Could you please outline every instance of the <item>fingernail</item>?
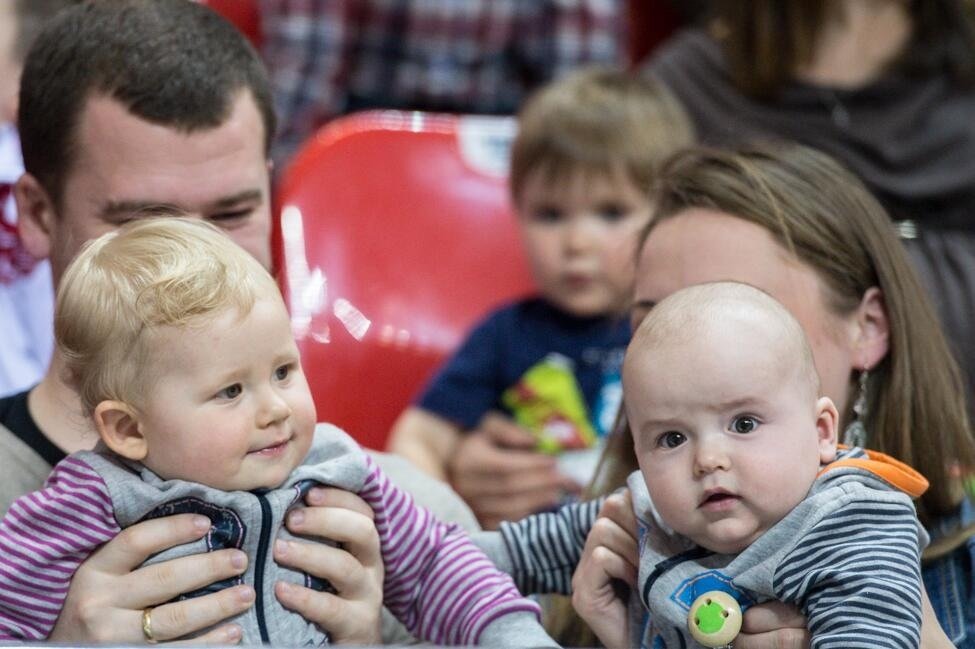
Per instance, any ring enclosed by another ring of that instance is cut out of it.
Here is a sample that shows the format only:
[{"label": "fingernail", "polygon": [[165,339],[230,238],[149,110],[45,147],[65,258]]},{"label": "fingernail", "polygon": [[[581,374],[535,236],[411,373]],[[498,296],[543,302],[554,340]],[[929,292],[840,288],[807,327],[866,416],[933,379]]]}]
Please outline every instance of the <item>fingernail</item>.
[{"label": "fingernail", "polygon": [[242,629],[238,626],[235,625],[228,628],[225,632],[225,637],[228,642],[236,642],[240,640],[242,636]]},{"label": "fingernail", "polygon": [[197,515],[193,517],[192,522],[195,529],[199,532],[205,532],[209,530],[211,526],[211,522],[210,519],[204,516]]},{"label": "fingernail", "polygon": [[294,593],[294,589],[292,585],[286,582],[278,582],[277,587],[279,590],[281,595],[285,596],[289,596]]},{"label": "fingernail", "polygon": [[322,504],[325,498],[325,494],[324,490],[317,488],[312,488],[308,493],[308,501],[313,504]]},{"label": "fingernail", "polygon": [[240,551],[234,550],[231,555],[231,562],[233,567],[237,569],[242,569],[246,567],[247,563],[247,555]]},{"label": "fingernail", "polygon": [[304,521],[304,512],[300,510],[296,510],[289,514],[289,523],[293,525],[301,525]]},{"label": "fingernail", "polygon": [[243,603],[250,603],[254,601],[255,597],[255,591],[249,586],[243,586],[237,589],[236,595],[239,601]]},{"label": "fingernail", "polygon": [[289,543],[279,539],[275,541],[275,554],[280,558],[286,557],[288,553]]}]

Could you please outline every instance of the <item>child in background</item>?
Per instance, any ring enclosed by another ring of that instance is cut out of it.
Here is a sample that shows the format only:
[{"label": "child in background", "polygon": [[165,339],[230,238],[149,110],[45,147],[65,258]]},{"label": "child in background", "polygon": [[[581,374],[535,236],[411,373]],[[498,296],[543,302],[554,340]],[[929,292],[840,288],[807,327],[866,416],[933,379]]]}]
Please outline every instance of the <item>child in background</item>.
[{"label": "child in background", "polygon": [[640,563],[636,594],[649,612],[649,621],[636,616],[630,637],[603,638],[608,647],[640,643],[642,647],[721,646],[730,643],[738,629],[727,627],[749,605],[773,599],[797,605],[807,617],[813,647],[918,647],[920,629],[920,551],[927,538],[916,517],[911,497],[919,497],[928,485],[922,476],[890,457],[856,448],[837,448],[837,411],[830,399],[822,396],[812,354],[800,325],[782,305],[756,288],[731,282],[700,285],[678,291],[654,306],[634,335],[626,355],[623,374],[626,414],[633,434],[639,469],[628,481],[640,526]]},{"label": "child in background", "polygon": [[61,9],[74,3],[78,0],[3,0],[0,4],[0,339],[5,342],[0,347],[0,397],[18,392],[36,384],[47,370],[53,348],[53,294],[51,290],[50,268],[47,262],[37,262],[24,248],[17,233],[17,217],[12,187],[24,171],[16,125],[20,74],[28,47],[45,22]]},{"label": "child in background", "polygon": [[[538,288],[538,295],[497,309],[483,320],[394,426],[389,449],[405,456],[436,477],[446,479],[448,462],[461,436],[476,427],[489,414],[499,411],[536,435],[538,449],[548,451],[590,447],[615,419],[620,397],[619,369],[630,332],[624,316],[631,296],[633,250],[637,234],[649,219],[648,191],[656,165],[670,153],[691,143],[691,131],[680,107],[658,87],[613,70],[589,69],[576,72],[536,92],[519,114],[518,134],[513,145],[510,174],[511,195],[528,260]],[[598,454],[593,448],[585,465],[564,483],[567,489],[588,479]],[[490,527],[498,523],[479,512],[483,524]]]},{"label": "child in background", "polygon": [[[352,439],[331,425],[319,424],[291,332],[290,321],[276,284],[259,262],[211,225],[193,219],[143,219],[89,243],[67,270],[59,288],[55,329],[57,342],[67,361],[69,376],[102,439],[96,451],[73,454],[56,466],[44,489],[18,499],[0,524],[0,639],[43,640],[54,625],[74,570],[98,546],[137,521],[179,513],[201,513],[212,520],[211,532],[199,541],[156,555],[151,562],[229,547],[241,548],[251,559],[246,573],[234,582],[254,585],[256,604],[235,620],[243,629],[243,643],[326,644],[325,632],[279,605],[275,589],[303,587],[325,590],[329,584],[275,564],[270,548],[275,539],[288,538],[282,519],[316,483],[355,491],[373,508],[385,567],[384,602],[415,636],[439,644],[551,645],[536,621],[537,605],[521,598],[508,577],[499,573],[456,527],[439,523],[392,484]],[[151,608],[142,617],[145,640],[152,642]]]}]

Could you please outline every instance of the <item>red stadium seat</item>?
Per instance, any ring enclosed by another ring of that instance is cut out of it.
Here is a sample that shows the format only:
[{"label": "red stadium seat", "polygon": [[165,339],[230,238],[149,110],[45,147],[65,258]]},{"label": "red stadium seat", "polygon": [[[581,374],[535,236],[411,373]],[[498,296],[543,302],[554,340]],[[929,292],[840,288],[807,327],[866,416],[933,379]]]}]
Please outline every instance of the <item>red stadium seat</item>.
[{"label": "red stadium seat", "polygon": [[255,47],[260,48],[262,41],[260,14],[257,0],[198,0],[203,4],[209,6],[239,28],[248,38]]},{"label": "red stadium seat", "polygon": [[675,9],[673,0],[628,0],[627,7],[628,32],[629,36],[628,46],[630,63],[634,66],[639,66],[655,47],[664,41],[682,25],[682,18],[679,12]]},{"label": "red stadium seat", "polygon": [[507,155],[515,125],[506,118],[462,117],[403,112],[369,112],[341,118],[328,124],[301,150],[279,184],[279,230],[275,233],[276,262],[320,420],[337,424],[370,448],[383,449],[390,426],[447,354],[455,348],[471,325],[497,303],[532,291],[532,284],[509,206],[506,182]]}]

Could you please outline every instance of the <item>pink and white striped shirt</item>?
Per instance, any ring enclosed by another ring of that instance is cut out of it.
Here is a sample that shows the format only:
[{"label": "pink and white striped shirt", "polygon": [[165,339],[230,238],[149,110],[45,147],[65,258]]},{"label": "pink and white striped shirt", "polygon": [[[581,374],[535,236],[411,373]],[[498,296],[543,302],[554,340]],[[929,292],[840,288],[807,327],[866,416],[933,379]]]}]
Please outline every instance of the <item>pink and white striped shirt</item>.
[{"label": "pink and white striped shirt", "polygon": [[[537,604],[521,597],[509,576],[500,572],[457,526],[440,523],[426,510],[416,505],[407,493],[393,485],[368,455],[364,454],[367,474],[359,494],[373,509],[385,568],[384,603],[413,635],[430,642],[447,645],[474,644],[488,624],[506,614],[530,612],[538,616]],[[93,551],[120,532],[108,487],[101,475],[80,457],[70,456],[56,466],[43,490],[18,498],[0,524],[0,640],[44,640],[57,620],[75,570]]]}]

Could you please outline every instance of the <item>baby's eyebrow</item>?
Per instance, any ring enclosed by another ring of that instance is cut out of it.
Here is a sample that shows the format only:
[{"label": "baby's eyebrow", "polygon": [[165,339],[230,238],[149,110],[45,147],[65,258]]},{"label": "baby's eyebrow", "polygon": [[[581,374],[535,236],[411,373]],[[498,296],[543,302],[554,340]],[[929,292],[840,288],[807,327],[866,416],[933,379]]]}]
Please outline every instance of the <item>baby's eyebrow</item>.
[{"label": "baby's eyebrow", "polygon": [[641,300],[637,300],[632,303],[630,307],[630,312],[638,310],[649,311],[656,305],[655,301],[647,299],[643,299]]}]

